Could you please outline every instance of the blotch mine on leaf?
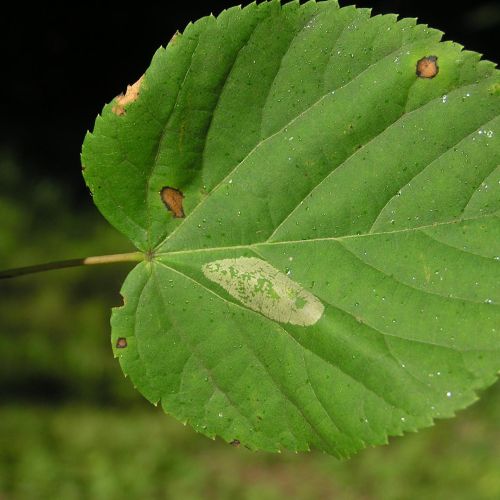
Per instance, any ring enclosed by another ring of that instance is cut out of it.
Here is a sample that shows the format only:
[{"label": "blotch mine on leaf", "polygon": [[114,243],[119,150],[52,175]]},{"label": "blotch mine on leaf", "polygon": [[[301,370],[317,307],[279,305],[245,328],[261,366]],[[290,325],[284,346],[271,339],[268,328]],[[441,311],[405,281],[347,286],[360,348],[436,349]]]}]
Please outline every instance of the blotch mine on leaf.
[{"label": "blotch mine on leaf", "polygon": [[170,211],[173,213],[174,218],[184,218],[185,214],[183,208],[183,201],[184,197],[183,193],[179,190],[171,187],[165,186],[160,192],[161,199],[168,209]]},{"label": "blotch mine on leaf", "polygon": [[426,56],[422,58],[417,62],[416,69],[416,73],[418,77],[432,79],[437,75],[439,71],[439,67],[437,64],[437,56],[430,55],[432,56]]},{"label": "blotch mine on leaf", "polygon": [[121,337],[117,339],[116,344],[116,348],[123,348],[127,347],[127,342],[126,338],[122,337]]},{"label": "blotch mine on leaf", "polygon": [[112,109],[112,112],[118,116],[122,116],[126,113],[125,106],[137,100],[139,96],[141,86],[143,81],[144,75],[132,85],[128,85],[127,89],[125,94],[121,94],[115,98],[115,104]]},{"label": "blotch mine on leaf", "polygon": [[249,257],[241,257],[214,261],[203,265],[202,270],[207,278],[223,287],[227,292],[247,307],[262,314],[271,319],[279,322],[302,326],[309,326],[315,324],[321,317],[324,311],[324,306],[315,296],[265,261],[257,258]]}]

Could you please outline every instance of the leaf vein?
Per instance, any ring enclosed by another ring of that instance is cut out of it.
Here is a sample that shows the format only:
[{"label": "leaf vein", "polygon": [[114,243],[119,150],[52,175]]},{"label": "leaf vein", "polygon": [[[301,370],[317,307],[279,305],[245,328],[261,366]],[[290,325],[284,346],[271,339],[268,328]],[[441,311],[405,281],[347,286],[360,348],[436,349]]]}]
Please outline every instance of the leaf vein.
[{"label": "leaf vein", "polygon": [[[282,127],[274,133],[258,142],[247,154],[240,162],[236,164],[226,176],[212,189],[211,193],[213,193],[221,188],[224,184],[248,159],[259,147],[268,142],[288,127],[296,122],[312,109],[316,107],[331,94],[331,90],[323,95],[306,109],[301,112]],[[396,50],[372,63],[357,75],[340,87],[333,90],[338,91],[346,87],[366,73],[375,65],[393,56],[402,50],[411,46],[419,42],[416,42],[403,45]],[[206,197],[187,215],[182,224],[178,226],[155,247],[156,249],[164,245],[167,241],[172,239],[179,229],[186,224],[189,219],[200,210],[201,210],[209,197]]]},{"label": "leaf vein", "polygon": [[443,299],[454,301],[456,300],[463,301],[471,303],[481,304],[481,301],[475,300],[468,298],[463,297],[446,295],[435,291],[426,290],[415,286],[405,282],[398,279],[392,274],[387,274],[384,270],[379,268],[373,264],[368,262],[356,253],[346,246],[343,242],[339,241],[339,243],[341,246],[358,260],[368,267],[380,273],[386,277],[403,286],[424,294],[432,295],[437,296]]},{"label": "leaf vein", "polygon": [[[247,347],[252,353],[255,359],[268,374],[270,378],[276,386],[279,391],[297,411],[307,423],[311,429],[324,444],[327,445],[327,449],[330,449],[330,445],[328,436],[324,436],[321,431],[315,424],[303,411],[300,406],[292,400],[292,398],[284,388],[282,384],[272,374],[266,365],[257,354],[255,350],[250,344],[246,343]],[[260,314],[245,307],[235,302],[229,301],[214,291],[208,288],[200,282],[180,271],[161,262],[159,264],[176,273],[204,289],[226,303],[256,314]]]},{"label": "leaf vein", "polygon": [[[228,402],[236,411],[243,418],[250,424],[251,428],[255,427],[248,416],[242,413],[239,407],[232,399],[229,395],[228,392],[223,389],[216,380],[212,370],[206,365],[202,355],[201,355],[196,347],[192,345],[183,333],[182,326],[181,328],[177,328],[184,344],[188,346],[192,354],[196,357],[201,368],[206,372],[210,379],[214,388],[224,395]],[[159,280],[153,265],[153,278],[156,283],[157,290],[159,290],[159,294],[164,305],[166,307],[167,303],[161,286],[159,286]]]},{"label": "leaf vein", "polygon": [[[446,154],[452,149],[470,138],[476,133],[477,129],[485,126],[492,121],[493,121],[497,118],[492,119],[494,120],[489,120],[483,124],[479,126],[480,127],[475,126],[473,132],[468,133],[466,136],[462,137],[455,143],[450,146],[431,161],[415,174],[411,179],[398,189],[394,195],[388,199],[387,203],[383,206],[368,232],[371,233],[373,229],[376,225],[382,215],[384,211],[397,196],[397,194],[408,186],[417,178],[421,175],[425,173],[431,166],[442,158]],[[466,208],[464,208],[459,215],[462,215]]]}]

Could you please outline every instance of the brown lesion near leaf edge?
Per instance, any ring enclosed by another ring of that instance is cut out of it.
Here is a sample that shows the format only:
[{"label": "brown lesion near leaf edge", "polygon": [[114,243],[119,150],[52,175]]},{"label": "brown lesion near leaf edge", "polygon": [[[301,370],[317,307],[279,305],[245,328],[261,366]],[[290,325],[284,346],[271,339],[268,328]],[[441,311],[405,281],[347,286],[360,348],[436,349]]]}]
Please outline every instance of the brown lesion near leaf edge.
[{"label": "brown lesion near leaf edge", "polygon": [[184,218],[185,216],[183,205],[183,201],[184,197],[183,193],[179,190],[172,187],[166,186],[161,189],[160,194],[161,199],[169,211],[173,213],[174,218]]},{"label": "brown lesion near leaf edge", "polygon": [[236,439],[232,440],[229,444],[237,448],[239,447],[241,443],[240,440]]},{"label": "brown lesion near leaf edge", "polygon": [[437,63],[438,57],[433,55],[429,55],[431,56],[426,56],[417,61],[416,68],[416,75],[421,78],[425,78],[430,79],[434,78],[439,72],[439,67]]},{"label": "brown lesion near leaf edge", "polygon": [[126,112],[126,106],[133,102],[135,102],[139,96],[142,83],[143,83],[144,75],[143,75],[133,84],[128,86],[125,94],[122,93],[115,98],[115,103],[111,111],[118,116],[123,116]]},{"label": "brown lesion near leaf edge", "polygon": [[180,37],[181,33],[177,30],[171,38],[169,42],[169,45],[176,43],[177,39]]},{"label": "brown lesion near leaf edge", "polygon": [[115,345],[116,345],[116,348],[126,348],[127,346],[127,342],[126,338],[122,337],[118,338]]}]

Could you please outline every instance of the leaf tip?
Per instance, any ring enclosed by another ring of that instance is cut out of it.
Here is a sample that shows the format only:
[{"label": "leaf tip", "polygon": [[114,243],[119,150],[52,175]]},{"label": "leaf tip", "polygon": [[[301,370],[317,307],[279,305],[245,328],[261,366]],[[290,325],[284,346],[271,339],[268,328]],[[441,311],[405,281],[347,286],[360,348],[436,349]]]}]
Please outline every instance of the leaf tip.
[{"label": "leaf tip", "polygon": [[178,39],[181,35],[180,31],[178,30],[176,30],[174,34],[171,38],[169,42],[169,45],[171,45],[175,44],[178,40]]}]

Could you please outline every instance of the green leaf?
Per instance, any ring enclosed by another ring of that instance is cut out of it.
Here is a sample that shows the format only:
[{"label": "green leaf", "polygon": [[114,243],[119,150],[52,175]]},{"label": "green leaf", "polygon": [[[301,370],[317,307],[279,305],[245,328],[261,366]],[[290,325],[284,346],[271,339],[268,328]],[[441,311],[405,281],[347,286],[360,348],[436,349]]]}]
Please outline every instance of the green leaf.
[{"label": "green leaf", "polygon": [[225,11],[219,16],[202,18],[157,51],[142,80],[105,107],[83,146],[84,176],[102,214],[147,256],[129,275],[123,287],[124,306],[112,311],[112,342],[124,372],[147,399],[204,434],[265,451],[320,449],[344,457],[367,445],[386,443],[387,437],[431,425],[435,418],[449,417],[477,399],[476,391],[493,383],[500,367],[499,302],[500,117],[499,76],[493,64],[451,42],[440,42],[442,33],[392,15],[371,17],[369,9],[339,8],[335,1],[281,4],[273,1]]}]

